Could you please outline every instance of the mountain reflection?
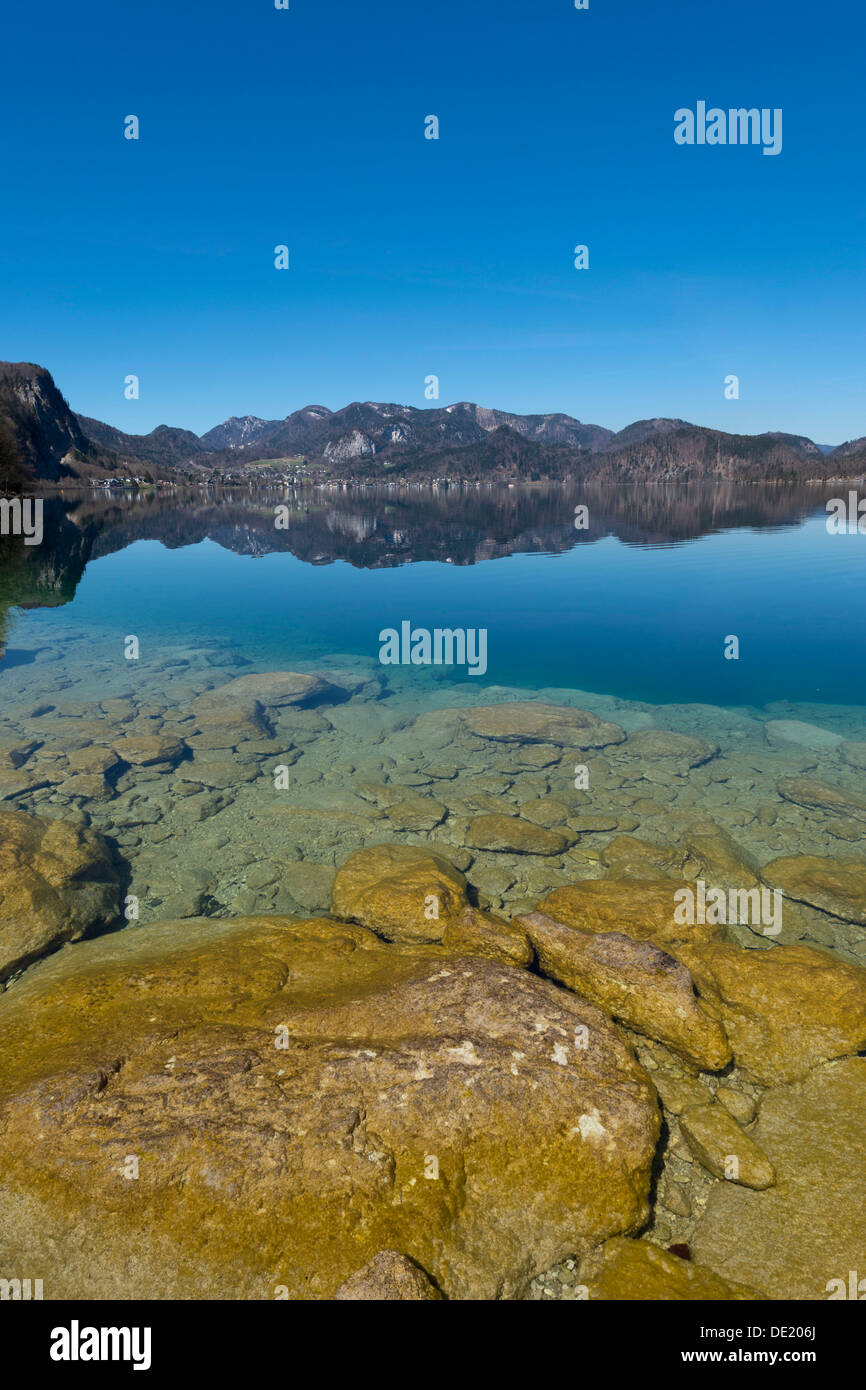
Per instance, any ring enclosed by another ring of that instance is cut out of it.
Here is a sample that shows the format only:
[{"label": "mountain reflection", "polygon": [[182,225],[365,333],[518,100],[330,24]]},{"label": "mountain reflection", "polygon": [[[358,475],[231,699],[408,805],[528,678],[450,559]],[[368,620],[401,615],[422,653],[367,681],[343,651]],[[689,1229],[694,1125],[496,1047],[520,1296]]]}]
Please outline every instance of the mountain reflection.
[{"label": "mountain reflection", "polygon": [[[342,561],[360,568],[383,568],[430,560],[463,566],[521,553],[559,553],[612,536],[629,546],[672,546],[731,528],[763,529],[795,526],[825,504],[827,487],[722,483],[714,486],[661,484],[647,487],[572,485],[426,487],[408,488],[334,486],[327,488],[249,490],[208,488],[160,493],[131,489],[50,499],[44,503],[44,540],[32,547],[13,537],[0,538],[0,645],[9,608],[55,606],[70,602],[88,563],[142,540],[157,540],[170,549],[211,541],[236,553],[253,557],[286,551],[312,566]],[[587,508],[586,529],[575,528],[575,508]]]}]

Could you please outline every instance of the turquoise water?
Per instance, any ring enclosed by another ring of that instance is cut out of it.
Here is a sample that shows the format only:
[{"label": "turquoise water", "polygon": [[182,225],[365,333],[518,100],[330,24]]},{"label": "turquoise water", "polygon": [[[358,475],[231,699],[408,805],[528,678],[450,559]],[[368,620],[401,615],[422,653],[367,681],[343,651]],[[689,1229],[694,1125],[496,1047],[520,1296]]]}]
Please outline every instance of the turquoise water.
[{"label": "turquoise water", "polygon": [[[725,941],[743,954],[803,944],[860,968],[866,960],[864,885],[866,726],[865,536],[830,536],[819,491],[723,487],[713,492],[671,488],[590,496],[591,530],[575,531],[573,488],[294,494],[288,530],[274,528],[274,494],[70,498],[51,506],[43,545],[0,544],[0,807],[13,836],[47,832],[49,820],[87,831],[112,870],[110,930],[158,929],[159,942],[185,941],[203,931],[191,919],[342,917],[348,910],[337,877],[363,851],[398,865],[409,847],[458,869],[473,907],[517,925],[559,889],[593,884],[608,907],[595,929],[649,935],[661,894],[679,895],[683,880],[728,895],[773,894],[772,939],[752,912],[727,918]],[[677,1116],[669,1110],[647,1240],[698,1247],[713,1178],[686,1154]],[[487,629],[489,666],[483,675],[380,664],[379,633],[407,621],[415,628]],[[818,1054],[824,1035],[780,967],[783,1006],[768,1005],[768,1049]],[[159,961],[150,953],[140,989],[155,987],[151,1060],[163,1079],[166,1019],[159,1017]],[[638,1059],[683,1081],[672,1051],[632,1032]],[[761,1090],[738,1067],[725,1076],[752,1114]],[[133,1098],[164,1094],[133,1061]],[[410,920],[421,877],[392,889]],[[9,989],[28,988],[19,957],[6,955]],[[818,1288],[850,1260],[823,1254]],[[853,1037],[831,1019],[830,1049]],[[725,660],[725,639],[739,637],[740,660]],[[124,655],[128,637],[138,638],[138,660]],[[376,901],[398,881],[389,869]],[[804,1026],[784,1032],[788,1012]]]},{"label": "turquoise water", "polygon": [[[415,627],[486,628],[489,664],[484,676],[470,677],[456,668],[418,671],[418,679],[468,680],[480,690],[489,685],[576,688],[652,702],[702,702],[730,706],[761,706],[774,701],[859,705],[866,699],[866,536],[828,534],[822,495],[801,503],[790,525],[729,525],[689,539],[579,536],[572,528],[570,503],[563,499],[555,543],[572,547],[555,553],[530,531],[511,540],[518,552],[459,563],[397,556],[395,562],[340,558],[338,547],[301,558],[286,549],[270,554],[234,553],[231,544],[249,545],[249,534],[183,539],[183,508],[178,508],[182,535],[171,534],[168,544],[144,538],[88,560],[69,603],[19,612],[7,634],[8,659],[41,643],[62,643],[67,631],[101,632],[109,645],[132,633],[141,638],[142,666],[167,643],[221,644],[262,669],[328,660],[336,653],[378,658],[380,631],[408,619]],[[359,503],[342,497],[315,512],[317,529],[340,536],[347,515],[380,528],[389,504],[366,497]],[[487,531],[476,538],[475,552],[509,531],[514,506],[513,493],[493,497]],[[724,659],[725,640],[739,637],[739,660]],[[457,503],[445,521],[459,527],[462,509]],[[303,513],[289,544],[305,533]],[[436,544],[448,550],[447,523]],[[424,528],[422,501],[415,526]]]}]

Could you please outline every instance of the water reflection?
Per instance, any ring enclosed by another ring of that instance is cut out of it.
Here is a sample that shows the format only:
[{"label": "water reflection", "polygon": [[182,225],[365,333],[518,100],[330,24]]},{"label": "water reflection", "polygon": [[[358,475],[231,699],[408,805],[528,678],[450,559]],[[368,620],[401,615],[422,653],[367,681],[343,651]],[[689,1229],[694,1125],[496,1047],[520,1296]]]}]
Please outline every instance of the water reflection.
[{"label": "water reflection", "polygon": [[[626,545],[658,547],[682,544],[721,530],[740,528],[763,529],[796,526],[825,503],[826,487],[723,483],[713,487],[662,485],[617,488],[569,485],[386,488],[338,486],[318,489],[210,489],[72,494],[44,502],[44,543],[32,547],[13,537],[0,538],[0,644],[9,609],[56,606],[70,602],[88,563],[142,540],[156,540],[172,550],[210,540],[234,553],[253,556],[287,551],[312,566],[342,561],[364,569],[392,567],[425,560],[463,566],[521,553],[560,553],[613,535]],[[586,517],[574,513],[577,507],[586,507]]]}]

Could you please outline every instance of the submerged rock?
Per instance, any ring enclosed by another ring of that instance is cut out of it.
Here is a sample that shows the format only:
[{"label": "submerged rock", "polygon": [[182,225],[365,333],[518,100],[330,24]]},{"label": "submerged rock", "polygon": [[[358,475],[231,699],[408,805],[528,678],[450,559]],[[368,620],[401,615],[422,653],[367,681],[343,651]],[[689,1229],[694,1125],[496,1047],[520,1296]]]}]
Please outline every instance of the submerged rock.
[{"label": "submerged rock", "polygon": [[580,1277],[587,1290],[589,1298],[616,1301],[727,1301],[760,1299],[761,1295],[745,1285],[731,1283],[710,1269],[680,1258],[645,1240],[631,1240],[619,1237],[607,1242],[583,1261],[580,1268]]},{"label": "submerged rock", "polygon": [[175,765],[184,755],[186,747],[182,739],[158,734],[154,735],[139,735],[131,734],[119,738],[113,742],[112,747],[117,756],[124,762],[136,766]]},{"label": "submerged rock", "polygon": [[400,799],[387,807],[386,814],[395,829],[414,832],[432,829],[443,821],[447,813],[446,807],[431,797],[418,795],[403,795]]},{"label": "submerged rock", "polygon": [[405,942],[441,942],[447,922],[460,918],[469,904],[466,880],[444,857],[424,848],[389,844],[361,849],[351,856],[338,871],[333,887],[332,910],[335,916],[361,923],[389,940]]},{"label": "submerged rock", "polygon": [[621,834],[614,837],[601,851],[600,860],[613,878],[646,881],[657,879],[682,878],[682,871],[686,858],[686,852],[682,847],[658,846],[628,834]]},{"label": "submerged rock", "polygon": [[852,1057],[813,1071],[805,1080],[770,1091],[763,1098],[752,1136],[776,1168],[777,1186],[760,1192],[721,1182],[714,1187],[692,1242],[697,1256],[732,1279],[747,1280],[769,1298],[819,1300],[849,1296],[849,1270],[864,1275],[863,1256],[866,1245],[866,1147],[863,1143],[863,1126],[866,1113],[866,1060]]},{"label": "submerged rock", "polygon": [[329,682],[317,675],[293,672],[269,672],[244,675],[198,697],[195,703],[196,710],[205,710],[227,704],[254,702],[266,708],[281,708],[289,706],[307,704],[328,694],[337,694]]},{"label": "submerged rock", "polygon": [[767,741],[773,746],[782,748],[797,747],[820,753],[831,753],[837,750],[842,741],[842,736],[823,728],[800,720],[771,720],[765,724],[764,731]]},{"label": "submerged rock", "polygon": [[274,733],[259,702],[246,700],[225,701],[200,706],[198,699],[192,702],[192,714],[199,733],[189,736],[189,745],[195,748],[203,747],[223,749],[230,749],[242,742],[269,739]]},{"label": "submerged rock", "polygon": [[866,770],[866,742],[859,741],[844,742],[839,750],[844,761],[851,766],[859,770]]},{"label": "submerged rock", "polygon": [[746,950],[732,945],[715,943],[677,949],[693,974],[703,1005],[720,1019],[729,1040],[736,1064],[747,1078],[765,1086],[799,1079],[821,1062],[855,1053],[866,1046],[866,969],[805,945],[775,946],[769,950]]},{"label": "submerged rock", "polygon": [[675,732],[657,729],[645,729],[629,735],[624,747],[618,752],[649,760],[668,760],[685,764],[690,768],[701,765],[719,754],[718,744]]},{"label": "submerged rock", "polygon": [[0,743],[0,770],[17,770],[25,764],[30,756],[39,746],[39,741],[34,739],[18,738],[12,741]]},{"label": "submerged rock", "polygon": [[191,711],[199,734],[192,736],[193,747],[204,736],[212,747],[232,747],[243,741],[267,739],[274,734],[271,718],[277,720],[287,710],[299,719],[305,716],[313,721],[314,726],[323,729],[329,727],[318,719],[315,711],[304,707],[330,697],[344,699],[346,692],[338,691],[320,676],[294,672],[252,673],[239,677],[200,695],[192,702]]},{"label": "submerged rock", "polygon": [[638,1032],[662,1042],[701,1070],[721,1070],[731,1059],[731,1051],[721,1025],[700,1008],[687,967],[647,941],[637,943],[621,933],[602,934],[576,930],[538,912],[516,919],[526,930],[535,949],[541,970]]},{"label": "submerged rock", "polygon": [[685,1109],[680,1116],[680,1128],[691,1151],[703,1166],[716,1177],[759,1190],[769,1188],[775,1181],[774,1169],[766,1156],[726,1109],[718,1105],[703,1104]]},{"label": "submerged rock", "polygon": [[458,717],[464,728],[477,736],[488,740],[523,743],[534,742],[588,750],[623,742],[626,733],[618,726],[601,720],[588,711],[539,701],[531,701],[472,707],[458,711]]},{"label": "submerged rock", "polygon": [[527,972],[436,948],[388,946],[364,928],[323,920],[257,919],[166,922],[86,943],[40,964],[0,1000],[4,1046],[0,1067],[0,1216],[7,1266],[51,1270],[50,1297],[199,1298],[328,1298],[379,1251],[399,1251],[420,1265],[448,1298],[514,1297],[535,1275],[615,1234],[634,1232],[644,1224],[660,1118],[654,1089],[616,1028],[592,1005]]},{"label": "submerged rock", "polygon": [[467,844],[472,847],[489,851],[517,854],[554,855],[563,853],[574,840],[574,836],[568,836],[514,816],[498,814],[475,816],[470,822],[465,838]]},{"label": "submerged rock", "polygon": [[118,766],[120,759],[114,750],[93,745],[87,748],[70,752],[68,756],[68,766],[71,772],[84,775],[103,775],[111,771]]},{"label": "submerged rock", "polygon": [[805,778],[782,778],[777,785],[781,796],[799,806],[812,810],[816,810],[839,817],[848,817],[858,821],[866,821],[866,801],[848,792],[819,781]]},{"label": "submerged rock", "polygon": [[[336,870],[330,866],[317,864],[307,861],[289,861],[280,865],[273,879],[268,878],[268,883],[278,880],[282,889],[289,894],[296,903],[307,911],[326,910],[331,900]],[[247,882],[249,887],[259,886],[248,877]]]},{"label": "submerged rock", "polygon": [[780,889],[786,897],[807,904],[842,920],[853,923],[866,924],[866,863],[862,860],[842,860],[810,855],[797,855],[777,858],[764,866],[761,872],[763,880],[772,887]]},{"label": "submerged rock", "polygon": [[605,878],[585,881],[555,889],[538,904],[539,911],[567,925],[593,932],[620,931],[639,941],[651,941],[663,948],[685,942],[707,942],[721,936],[721,927],[708,923],[682,924],[675,915],[677,905],[676,892],[690,885],[674,879],[644,881]]},{"label": "submerged rock", "polygon": [[106,928],[120,913],[119,878],[105,840],[96,832],[57,820],[0,809],[0,981],[63,943],[80,938],[86,932]]},{"label": "submerged rock", "polygon": [[711,887],[732,888],[748,888],[757,883],[755,866],[743,848],[721,829],[710,822],[705,830],[687,829],[677,845],[656,845],[629,835],[618,835],[601,852],[602,862],[613,877],[644,880],[667,878],[692,881],[702,877]]}]

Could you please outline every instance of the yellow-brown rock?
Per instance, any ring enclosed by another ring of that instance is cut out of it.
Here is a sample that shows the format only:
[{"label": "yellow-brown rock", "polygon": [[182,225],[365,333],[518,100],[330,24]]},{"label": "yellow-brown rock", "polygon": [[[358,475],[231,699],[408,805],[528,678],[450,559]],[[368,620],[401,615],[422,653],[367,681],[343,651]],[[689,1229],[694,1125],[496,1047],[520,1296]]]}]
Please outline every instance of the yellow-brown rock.
[{"label": "yellow-brown rock", "polygon": [[132,765],[141,766],[150,766],[164,764],[171,766],[178,762],[184,754],[186,747],[182,739],[159,734],[153,735],[139,735],[133,734],[116,739],[111,746],[121,760]]},{"label": "yellow-brown rock", "polygon": [[835,859],[811,855],[797,855],[777,858],[763,867],[761,876],[767,884],[782,891],[785,897],[804,903],[848,922],[866,925],[866,864],[863,860]]},{"label": "yellow-brown rock", "polygon": [[583,1260],[580,1269],[580,1278],[590,1298],[614,1301],[732,1301],[761,1299],[761,1295],[748,1286],[728,1282],[709,1268],[681,1259],[646,1240],[631,1240],[619,1237],[611,1240]]},{"label": "yellow-brown rock", "polygon": [[772,1186],[775,1180],[774,1169],[767,1157],[723,1106],[712,1104],[704,1104],[684,1110],[680,1116],[680,1127],[690,1150],[702,1165],[716,1177],[758,1190],[762,1190]]},{"label": "yellow-brown rock", "polygon": [[848,817],[860,821],[866,820],[866,801],[852,793],[816,780],[804,778],[782,778],[778,784],[778,790],[783,797],[804,808],[818,811],[838,817]]},{"label": "yellow-brown rock", "polygon": [[611,877],[646,880],[669,878],[692,881],[702,877],[710,887],[735,888],[749,888],[757,882],[755,868],[744,851],[727,834],[717,828],[698,831],[687,830],[677,845],[658,846],[629,835],[618,835],[602,850],[601,858]]},{"label": "yellow-brown rock", "polygon": [[862,1140],[866,1110],[866,1059],[855,1056],[817,1069],[802,1081],[774,1089],[764,1095],[752,1136],[776,1168],[777,1185],[765,1191],[754,1191],[729,1183],[715,1183],[691,1244],[696,1255],[729,1278],[747,1281],[772,1300],[823,1300],[851,1298],[851,1271],[855,1271],[854,1296],[862,1299],[866,1286],[856,1287],[864,1275],[863,1251],[866,1247],[866,1146]]},{"label": "yellow-brown rock", "polygon": [[524,968],[531,964],[534,954],[529,938],[517,923],[510,923],[473,907],[467,907],[459,917],[446,923],[441,943],[446,949],[480,956]]},{"label": "yellow-brown rock", "polygon": [[547,829],[518,817],[494,813],[473,817],[466,833],[466,842],[469,846],[489,851],[513,854],[530,854],[547,856],[561,854],[574,840],[574,836]]},{"label": "yellow-brown rock", "polygon": [[604,878],[584,881],[556,889],[538,904],[538,910],[564,923],[587,931],[604,932],[619,931],[637,940],[649,940],[664,948],[684,942],[708,942],[720,936],[723,928],[709,923],[683,924],[676,920],[676,892],[690,885],[677,879],[654,880],[623,880]]},{"label": "yellow-brown rock", "polygon": [[721,1070],[731,1061],[731,1051],[721,1024],[701,1009],[687,968],[650,942],[638,942],[620,933],[599,933],[577,930],[538,912],[516,919],[529,935],[542,972],[571,989],[635,1031],[663,1043],[701,1070]]},{"label": "yellow-brown rock", "polygon": [[682,847],[657,846],[628,834],[621,834],[614,837],[601,851],[601,861],[612,878],[648,881],[656,879],[681,878],[686,855]]},{"label": "yellow-brown rock", "polygon": [[0,809],[0,981],[64,942],[80,938],[85,932],[105,928],[120,914],[119,878],[105,841],[98,833],[57,820]]},{"label": "yellow-brown rock", "polygon": [[704,1006],[716,1014],[725,1029],[738,1067],[748,1079],[763,1085],[775,1085],[803,1077],[812,1068],[828,1060],[855,1053],[866,1047],[866,969],[805,945],[775,946],[768,950],[745,950],[732,944],[713,944],[678,948],[678,954],[690,968]]},{"label": "yellow-brown rock", "polygon": [[103,775],[115,768],[119,761],[117,753],[112,750],[94,745],[87,748],[70,752],[68,758],[68,765],[70,770],[75,773],[85,775]]},{"label": "yellow-brown rock", "polygon": [[523,970],[431,947],[389,946],[358,925],[274,918],[193,920],[136,928],[79,944],[37,965],[0,1000],[0,1211],[5,1265],[45,1272],[45,1297],[60,1298],[326,1299],[382,1250],[399,1251],[424,1269],[447,1298],[515,1297],[537,1274],[617,1233],[635,1232],[644,1224],[660,1115],[653,1088],[616,1028],[593,1006]]},{"label": "yellow-brown rock", "polygon": [[406,942],[437,942],[442,940],[447,923],[460,917],[469,904],[465,877],[443,857],[425,848],[388,844],[360,849],[339,868],[334,884],[331,906],[334,916],[363,924],[388,940]]}]

